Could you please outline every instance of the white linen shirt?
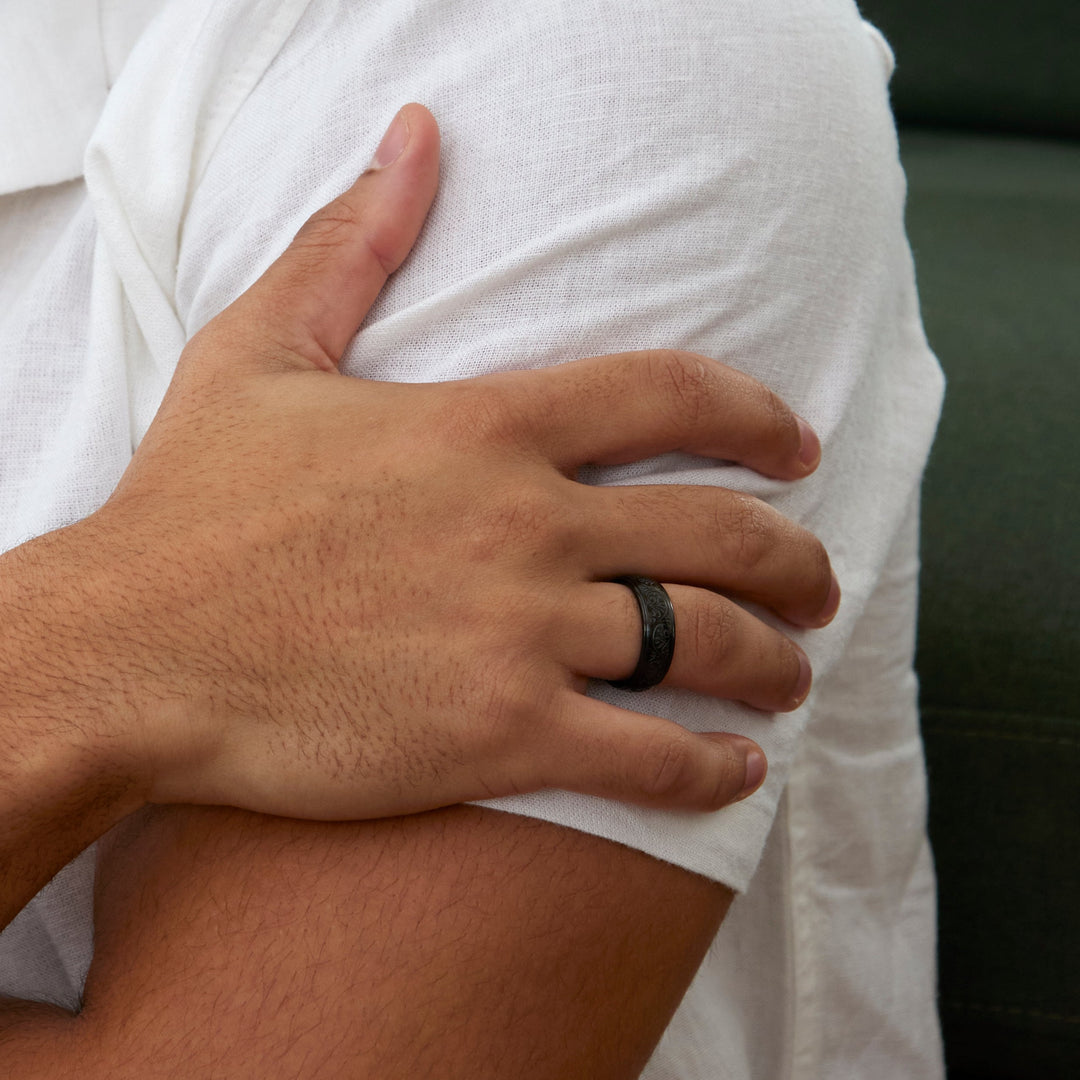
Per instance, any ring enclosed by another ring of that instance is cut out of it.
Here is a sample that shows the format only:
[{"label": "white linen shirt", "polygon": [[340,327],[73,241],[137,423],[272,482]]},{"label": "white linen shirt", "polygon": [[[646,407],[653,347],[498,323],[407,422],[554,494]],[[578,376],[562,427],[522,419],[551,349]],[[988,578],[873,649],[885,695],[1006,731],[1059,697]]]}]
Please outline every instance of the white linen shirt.
[{"label": "white linen shirt", "polygon": [[[812,657],[816,686],[801,710],[775,717],[674,689],[633,701],[695,729],[744,732],[765,747],[771,770],[759,793],[714,815],[661,813],[558,791],[487,803],[607,837],[722,882],[741,893],[643,1076],[651,1080],[892,1080],[942,1076],[934,1003],[934,878],[925,833],[925,780],[912,669],[919,481],[937,418],[943,381],[922,332],[903,218],[904,185],[887,98],[889,47],[848,0],[540,0],[516,6],[481,0],[4,0],[0,30],[0,550],[87,515],[108,497],[154,414],[185,341],[256,279],[312,211],[346,188],[365,165],[394,111],[409,99],[429,105],[444,132],[441,189],[413,254],[385,289],[343,362],[351,376],[427,382],[658,345],[688,348],[739,366],[771,386],[816,427],[825,451],[817,474],[795,485],[768,480],[737,467],[677,454],[590,474],[592,482],[706,483],[753,491],[826,542],[845,593],[839,616],[827,630],[793,634]],[[66,868],[0,936],[0,992],[75,1005],[91,956],[92,850]],[[591,691],[617,702],[621,693],[604,685]]]}]

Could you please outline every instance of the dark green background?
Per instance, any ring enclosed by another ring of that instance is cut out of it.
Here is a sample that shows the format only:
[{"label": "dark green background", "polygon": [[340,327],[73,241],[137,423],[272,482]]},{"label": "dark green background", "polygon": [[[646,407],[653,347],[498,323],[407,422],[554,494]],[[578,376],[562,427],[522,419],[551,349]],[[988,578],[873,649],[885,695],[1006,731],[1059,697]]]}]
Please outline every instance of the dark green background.
[{"label": "dark green background", "polygon": [[950,1080],[1076,1080],[1080,1075],[1080,871],[1076,835],[1080,804],[1080,231],[1080,3],[1003,4],[982,0],[865,0],[859,7],[888,37],[899,60],[892,87],[909,187],[908,220],[927,335],[948,377],[945,409],[924,487],[921,604],[917,663],[931,787],[930,829],[939,879],[940,1003]]},{"label": "dark green background", "polygon": [[1080,5],[1073,0],[1028,0],[1022,3],[993,0],[859,0],[862,13],[886,33],[899,60],[894,86],[895,108],[903,123],[1055,136],[1075,136],[1080,130],[1080,79],[1076,76],[1080,55]]}]

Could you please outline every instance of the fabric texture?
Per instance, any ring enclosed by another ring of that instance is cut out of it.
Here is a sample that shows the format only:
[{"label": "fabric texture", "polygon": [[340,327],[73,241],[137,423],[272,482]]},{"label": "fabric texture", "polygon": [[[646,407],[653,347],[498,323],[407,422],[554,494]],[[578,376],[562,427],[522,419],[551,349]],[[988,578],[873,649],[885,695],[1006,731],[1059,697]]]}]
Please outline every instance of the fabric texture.
[{"label": "fabric texture", "polygon": [[1074,857],[1080,800],[1080,468],[1072,451],[1080,408],[1076,300],[1080,293],[1080,145],[986,134],[909,131],[900,137],[912,195],[906,219],[917,260],[926,328],[949,376],[950,391],[924,487],[923,601],[920,607],[917,664],[921,680],[921,713],[931,779],[930,828],[940,884],[940,1002],[949,1075],[956,1080],[1073,1080],[1080,1062],[1080,861]]},{"label": "fabric texture", "polygon": [[[442,380],[657,345],[688,348],[742,367],[774,388],[816,427],[824,446],[823,466],[796,486],[681,454],[589,474],[591,483],[713,483],[756,493],[816,532],[828,546],[845,598],[828,630],[793,635],[812,657],[817,685],[800,711],[778,717],[668,689],[630,698],[605,685],[591,692],[669,716],[696,730],[728,729],[755,737],[770,758],[769,778],[755,797],[713,815],[667,814],[554,791],[488,803],[606,837],[725,883],[742,893],[644,1075],[648,1078],[935,1078],[942,1071],[933,996],[933,877],[925,835],[925,783],[912,673],[918,484],[940,405],[941,374],[923,336],[902,219],[904,186],[886,94],[892,55],[849,0],[542,1],[513,12],[490,0],[336,3],[325,0],[178,0],[164,5],[118,69],[86,149],[83,181],[7,195],[0,205],[0,228],[23,241],[0,251],[0,543],[5,547],[86,515],[107,497],[154,414],[185,341],[256,279],[313,211],[347,187],[367,162],[394,110],[409,99],[429,105],[444,131],[441,190],[414,252],[380,297],[343,363],[349,375],[406,381]],[[57,997],[12,927],[0,937],[0,989],[51,1000],[76,1001],[91,942],[65,940],[68,995]],[[51,888],[85,904],[86,865],[64,871]],[[49,920],[40,897],[18,919]],[[53,182],[45,167],[23,187]]]}]

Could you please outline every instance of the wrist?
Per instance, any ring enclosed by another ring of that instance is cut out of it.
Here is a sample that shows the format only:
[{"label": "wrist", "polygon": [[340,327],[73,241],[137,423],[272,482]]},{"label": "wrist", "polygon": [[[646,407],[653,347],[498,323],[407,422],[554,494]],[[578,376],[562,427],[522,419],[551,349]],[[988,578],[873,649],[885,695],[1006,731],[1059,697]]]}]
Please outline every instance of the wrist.
[{"label": "wrist", "polygon": [[93,602],[95,575],[78,546],[79,537],[62,531],[17,548],[0,557],[0,866],[0,927],[4,926],[70,860],[145,802],[146,776],[137,747],[128,688],[113,678],[102,658],[109,652]]},{"label": "wrist", "polygon": [[132,809],[147,803],[226,801],[207,796],[206,775],[221,743],[223,725],[216,722],[227,685],[220,672],[190,661],[197,652],[188,616],[191,602],[182,577],[183,559],[166,555],[161,531],[144,528],[153,513],[114,498],[98,512],[72,526],[49,533],[0,556],[0,720],[9,713],[26,733],[33,727],[79,750],[79,764],[70,761],[71,770],[90,769],[113,792],[125,791],[123,802]]},{"label": "wrist", "polygon": [[0,864],[4,867],[0,889],[0,928],[4,927],[58,871],[127,816],[145,804],[139,785],[130,773],[118,768],[109,746],[87,737],[80,725],[65,717],[61,723],[46,724],[37,710],[27,714],[3,708],[0,714]]},{"label": "wrist", "polygon": [[148,757],[141,749],[138,681],[116,645],[115,614],[103,600],[108,589],[106,556],[91,525],[82,523],[38,538],[0,556],[0,727],[7,752],[0,771],[16,767],[26,774],[19,782],[20,789],[34,782],[38,790],[78,799],[80,790],[97,791],[99,799],[134,810],[148,784]]}]

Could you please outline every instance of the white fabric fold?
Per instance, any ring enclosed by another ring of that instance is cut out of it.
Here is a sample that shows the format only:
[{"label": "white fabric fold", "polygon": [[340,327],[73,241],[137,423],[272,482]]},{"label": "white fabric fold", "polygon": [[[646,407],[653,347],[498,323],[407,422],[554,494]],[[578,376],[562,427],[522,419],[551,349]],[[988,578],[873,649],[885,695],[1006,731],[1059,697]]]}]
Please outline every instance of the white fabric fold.
[{"label": "white fabric fold", "polygon": [[80,177],[85,148],[106,100],[108,86],[98,5],[84,0],[6,0],[0,11],[0,118],[0,195],[33,187],[58,183]]}]

